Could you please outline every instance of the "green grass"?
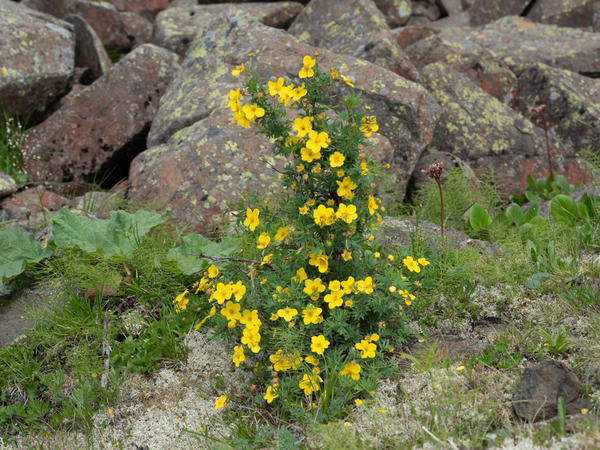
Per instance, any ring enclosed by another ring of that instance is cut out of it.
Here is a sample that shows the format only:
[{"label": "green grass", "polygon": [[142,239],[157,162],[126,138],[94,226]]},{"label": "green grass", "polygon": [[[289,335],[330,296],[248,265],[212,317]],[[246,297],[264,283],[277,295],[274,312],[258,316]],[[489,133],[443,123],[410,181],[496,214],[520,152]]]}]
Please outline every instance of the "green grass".
[{"label": "green grass", "polygon": [[18,117],[9,113],[0,106],[0,171],[12,177],[19,186],[25,184],[27,180],[27,176],[24,170],[22,154],[21,153],[21,146],[25,131],[24,125]]}]

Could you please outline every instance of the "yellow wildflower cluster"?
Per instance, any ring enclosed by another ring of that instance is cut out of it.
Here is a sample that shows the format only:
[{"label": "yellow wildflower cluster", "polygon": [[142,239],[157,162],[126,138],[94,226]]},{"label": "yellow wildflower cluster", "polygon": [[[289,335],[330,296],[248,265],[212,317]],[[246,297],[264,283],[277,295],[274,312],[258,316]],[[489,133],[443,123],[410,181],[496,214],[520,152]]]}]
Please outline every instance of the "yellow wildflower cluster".
[{"label": "yellow wildflower cluster", "polygon": [[257,118],[263,117],[265,113],[265,110],[255,104],[241,105],[240,100],[240,89],[230,91],[228,105],[233,113],[233,118],[237,121],[238,125],[248,128],[253,121]]}]

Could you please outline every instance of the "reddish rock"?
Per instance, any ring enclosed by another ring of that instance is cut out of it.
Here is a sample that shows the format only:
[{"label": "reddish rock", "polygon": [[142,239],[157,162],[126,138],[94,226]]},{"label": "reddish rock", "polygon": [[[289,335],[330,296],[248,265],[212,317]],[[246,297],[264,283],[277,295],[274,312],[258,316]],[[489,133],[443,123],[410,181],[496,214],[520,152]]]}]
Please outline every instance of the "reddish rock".
[{"label": "reddish rock", "polygon": [[516,92],[513,102],[513,106],[539,126],[542,125],[539,115],[530,113],[529,108],[538,106],[542,103],[548,105],[544,113],[549,127],[559,138],[566,145],[574,151],[587,151],[600,155],[600,80],[590,78],[568,71],[550,67],[540,63],[523,65],[518,74],[518,80]]},{"label": "reddish rock", "polygon": [[74,26],[76,39],[75,56],[75,65],[78,67],[84,67],[88,69],[88,75],[90,83],[98,78],[113,65],[96,33],[82,17],[75,15],[68,15],[65,19]]},{"label": "reddish rock", "polygon": [[50,220],[47,216],[48,212],[56,211],[69,203],[68,199],[46,189],[40,186],[17,193],[0,201],[0,211],[2,211],[4,216],[4,220],[13,221],[20,225],[30,229],[39,227]]},{"label": "reddish rock", "polygon": [[[170,3],[169,0],[101,0],[102,1],[111,4],[119,11],[124,11],[133,12],[150,20],[160,12],[168,7]],[[100,0],[91,0],[94,1],[100,1]]]},{"label": "reddish rock", "polygon": [[287,28],[303,8],[301,3],[289,1],[281,1],[270,3],[255,3],[199,5],[184,7],[172,7],[162,12],[157,16],[154,27],[152,42],[177,53],[183,57],[198,32],[205,29],[208,23],[216,16],[220,14],[233,15],[240,10],[255,17],[265,25],[277,28]]},{"label": "reddish rock", "polygon": [[433,27],[423,26],[411,25],[406,27],[405,27],[394,30],[394,34],[396,35],[396,41],[401,48],[405,49],[418,41],[439,33],[439,30]]},{"label": "reddish rock", "polygon": [[414,66],[398,45],[391,30],[387,25],[383,15],[371,0],[313,0],[295,19],[288,31],[302,41],[310,45],[328,49],[336,53],[347,54],[372,62],[388,69],[410,80],[415,80],[418,74]]},{"label": "reddish rock", "polygon": [[594,26],[594,4],[599,3],[592,0],[536,0],[533,4],[526,17],[531,21],[549,24],[553,24],[564,27],[572,27],[585,28]]},{"label": "reddish rock", "polygon": [[438,36],[434,35],[424,39],[420,40],[405,50],[417,68],[421,70],[428,65],[437,62],[445,63],[455,72],[465,75],[485,91],[503,103],[508,103],[512,100],[516,85],[516,76],[506,65],[494,58],[490,52],[480,48],[477,55],[470,52],[459,44],[450,45],[442,40]]},{"label": "reddish rock", "polygon": [[29,9],[15,3],[7,1],[0,3],[0,102],[10,112],[25,116],[34,113],[41,113],[53,102],[69,89],[74,70],[75,39],[72,26],[68,23]]},{"label": "reddish rock", "polygon": [[116,49],[128,51],[134,47],[150,40],[152,31],[152,25],[149,21],[134,13],[118,11],[111,3],[82,0],[25,0],[22,4],[59,18],[63,18],[70,14],[79,15],[92,27],[99,37],[106,49]]},{"label": "reddish rock", "polygon": [[442,29],[438,37],[450,45],[459,44],[476,55],[480,53],[479,49],[483,47],[515,69],[521,64],[540,62],[553,66],[585,74],[595,74],[600,73],[600,33],[587,32],[576,28],[559,27],[554,25],[537,24],[517,16],[508,16],[480,28],[458,28]]},{"label": "reddish rock", "polygon": [[468,9],[469,13],[471,25],[476,26],[483,25],[496,20],[502,17],[510,15],[519,15],[525,11],[531,0],[478,0]]},{"label": "reddish rock", "polygon": [[[171,78],[173,71],[177,69],[177,56],[173,53],[150,44],[139,47],[115,65],[93,84],[72,97],[63,107],[38,126],[26,133],[22,147],[27,171],[31,180],[39,181],[86,181],[98,174],[107,174],[114,169],[113,176],[122,175],[128,161],[145,148],[145,138],[160,98]],[[115,169],[113,165],[118,162],[122,166]]]},{"label": "reddish rock", "polygon": [[[447,64],[435,63],[423,68],[421,81],[443,108],[443,112],[439,119],[430,144],[427,149],[430,152],[444,151],[455,154],[475,169],[492,168],[499,188],[508,194],[520,190],[526,183],[526,178],[529,173],[536,178],[547,174],[546,151],[543,131],[504,104],[489,95],[463,75],[453,72]],[[582,171],[578,167],[575,152],[553,143],[552,151],[555,156],[555,170],[572,178]]]}]

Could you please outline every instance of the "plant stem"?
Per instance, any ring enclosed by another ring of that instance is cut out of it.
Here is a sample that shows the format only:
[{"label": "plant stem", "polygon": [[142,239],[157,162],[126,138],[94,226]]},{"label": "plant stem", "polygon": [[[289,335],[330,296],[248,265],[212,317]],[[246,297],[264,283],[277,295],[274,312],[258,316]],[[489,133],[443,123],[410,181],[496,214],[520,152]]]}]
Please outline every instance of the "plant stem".
[{"label": "plant stem", "polygon": [[440,194],[441,218],[441,237],[443,247],[445,245],[444,234],[444,210],[443,193],[441,185],[441,181],[438,177],[436,180]]}]

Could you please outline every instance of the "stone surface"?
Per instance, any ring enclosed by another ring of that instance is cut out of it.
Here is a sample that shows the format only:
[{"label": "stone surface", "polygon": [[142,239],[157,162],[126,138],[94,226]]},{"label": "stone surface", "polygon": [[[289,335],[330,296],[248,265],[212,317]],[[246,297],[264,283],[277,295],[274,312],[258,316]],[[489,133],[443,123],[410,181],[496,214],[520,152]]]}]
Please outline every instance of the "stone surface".
[{"label": "stone surface", "polygon": [[516,16],[507,16],[480,28],[445,28],[437,35],[444,41],[450,44],[460,44],[469,51],[478,54],[478,48],[484,47],[497,57],[501,58],[512,68],[525,63],[542,62],[549,65],[585,74],[595,74],[600,73],[600,33],[587,32],[580,29],[560,27],[553,25],[537,24]]},{"label": "stone surface", "polygon": [[[112,4],[118,11],[124,11],[133,12],[150,20],[161,11],[169,6],[171,0],[101,0],[104,2]],[[92,0],[96,2],[100,0]]]},{"label": "stone surface", "polygon": [[24,5],[59,18],[63,18],[70,14],[80,15],[96,32],[106,49],[116,49],[124,51],[129,51],[134,47],[150,40],[152,29],[152,25],[149,21],[134,13],[118,11],[114,6],[106,2],[98,2],[83,0],[24,0]]},{"label": "stone surface", "polygon": [[483,352],[487,346],[487,343],[481,340],[470,339],[466,339],[459,336],[442,334],[440,335],[434,335],[428,338],[423,342],[416,342],[409,348],[409,352],[417,357],[424,352],[428,352],[428,349],[435,345],[435,357],[438,361],[442,361],[447,358],[451,361],[460,361],[479,354]]},{"label": "stone surface", "polygon": [[449,16],[457,14],[463,11],[465,6],[462,0],[437,0],[437,4],[440,9],[441,13],[445,16]]},{"label": "stone surface", "polygon": [[411,0],[373,0],[376,5],[385,16],[387,24],[391,27],[396,27],[404,25],[410,18],[412,11]]},{"label": "stone surface", "polygon": [[397,43],[391,30],[387,25],[383,15],[371,0],[313,0],[295,19],[288,31],[302,41],[310,45],[328,49],[336,53],[347,54],[372,62],[388,69],[410,80],[415,80],[417,76],[417,71]]},{"label": "stone surface", "polygon": [[18,187],[14,179],[8,175],[0,171],[0,198],[2,198],[12,194],[17,191]]},{"label": "stone surface", "polygon": [[536,0],[527,14],[527,18],[531,21],[567,27],[580,27],[578,28],[592,27],[594,23],[594,3],[598,3],[591,0]]},{"label": "stone surface", "polygon": [[485,91],[503,103],[507,103],[512,99],[516,85],[516,76],[506,65],[499,61],[489,52],[482,48],[478,49],[477,56],[459,44],[450,44],[442,40],[436,34],[416,42],[405,50],[419,70],[432,63],[439,62],[447,64],[453,71],[463,74]]},{"label": "stone surface", "polygon": [[72,26],[67,23],[29,9],[7,0],[0,0],[0,101],[9,112],[25,116],[29,114],[42,112],[54,101],[67,91],[71,83],[74,67],[75,39]]},{"label": "stone surface", "polygon": [[564,364],[555,360],[545,360],[532,367],[525,369],[517,386],[513,399],[513,408],[518,417],[527,421],[537,421],[552,418],[557,414],[557,407],[558,397],[562,397],[568,413],[572,409],[571,404],[579,398],[582,392],[581,383],[576,375]]},{"label": "stone surface", "polygon": [[474,26],[483,25],[508,15],[519,15],[525,11],[531,0],[477,0],[469,9],[469,13],[471,24]]},{"label": "stone surface", "polygon": [[[448,66],[442,63],[435,63],[423,68],[421,81],[443,108],[443,112],[438,121],[431,142],[428,147],[429,152],[444,151],[456,154],[474,169],[488,167],[493,168],[497,186],[506,193],[518,191],[526,185],[526,176],[531,174],[537,177],[546,163],[545,139],[542,130],[504,104],[489,95],[463,75],[452,71]],[[581,182],[582,172],[573,151],[554,144],[552,151],[555,156],[556,170],[567,175],[571,182]]]},{"label": "stone surface", "polygon": [[113,65],[96,33],[82,17],[75,15],[68,15],[64,19],[73,25],[75,33],[75,65],[78,67],[84,67],[88,69],[88,74],[90,82],[96,80]]},{"label": "stone surface", "polygon": [[60,109],[41,124],[26,133],[22,148],[27,172],[33,181],[90,181],[95,175],[110,174],[111,178],[126,176],[128,163],[136,154],[145,149],[145,139],[159,99],[178,67],[177,56],[173,53],[150,44],[146,44],[135,49],[90,86],[75,95]]},{"label": "stone surface", "polygon": [[68,199],[50,191],[45,189],[41,186],[37,186],[17,193],[0,201],[0,211],[2,211],[4,216],[4,220],[24,227],[28,229],[37,229],[48,224],[50,220],[48,212],[56,211],[69,203]]},{"label": "stone surface", "polygon": [[154,26],[152,41],[157,44],[183,56],[198,32],[206,28],[207,24],[217,15],[221,14],[234,15],[238,11],[244,11],[255,17],[265,25],[278,28],[287,28],[303,8],[303,5],[297,2],[287,1],[280,1],[271,3],[214,4],[210,5],[197,5],[186,7],[172,7],[162,12],[157,16]]},{"label": "stone surface", "polygon": [[[200,33],[190,48],[179,72],[162,98],[148,138],[149,147],[164,143],[177,131],[209,116],[212,111],[227,104],[229,90],[242,86],[242,80],[231,75],[231,70],[237,65],[248,61],[247,54],[254,52],[253,65],[259,78],[266,80],[282,76],[296,84],[303,57],[318,51],[317,61],[322,69],[327,70],[333,66],[354,81],[355,87],[351,88],[339,81],[334,92],[337,102],[350,92],[360,92],[365,103],[370,106],[380,125],[380,133],[390,141],[394,150],[392,170],[398,178],[398,190],[402,192],[412,167],[429,141],[440,110],[438,105],[424,88],[374,64],[345,55],[340,55],[306,45],[283,31],[262,25],[247,16],[217,17],[205,31]],[[238,125],[231,124],[236,130]]]},{"label": "stone surface", "polygon": [[518,79],[517,92],[513,101],[513,106],[522,113],[541,126],[539,115],[530,113],[529,108],[543,104],[547,105],[545,113],[549,128],[559,137],[562,142],[571,147],[575,151],[590,151],[596,154],[600,154],[600,80],[593,79],[568,71],[550,67],[540,63],[523,65],[518,73]]},{"label": "stone surface", "polygon": [[401,48],[405,49],[415,43],[422,39],[426,38],[435,34],[439,32],[439,30],[433,27],[429,26],[425,26],[409,25],[409,26],[398,28],[393,30],[396,40],[398,44]]}]

